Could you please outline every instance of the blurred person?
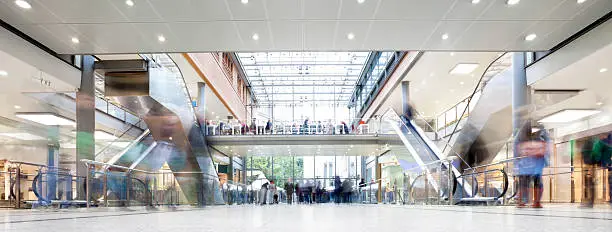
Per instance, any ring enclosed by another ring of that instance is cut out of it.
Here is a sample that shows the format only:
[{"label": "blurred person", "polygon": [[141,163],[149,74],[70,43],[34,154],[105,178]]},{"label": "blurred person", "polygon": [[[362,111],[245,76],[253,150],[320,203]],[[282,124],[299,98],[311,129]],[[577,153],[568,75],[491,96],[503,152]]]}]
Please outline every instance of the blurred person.
[{"label": "blurred person", "polygon": [[390,180],[386,184],[385,190],[386,196],[386,203],[391,204],[393,201],[393,194],[394,192],[393,187]]},{"label": "blurred person", "polygon": [[272,124],[271,120],[268,119],[266,123],[265,129],[265,133],[272,133]]},{"label": "blurred person", "polygon": [[342,193],[343,203],[352,203],[352,191],[353,185],[351,180],[348,179],[350,178],[347,178],[343,181],[342,186]]},{"label": "blurred person", "polygon": [[[612,141],[612,137],[609,133],[608,135],[594,136],[585,142],[581,151],[583,159],[585,184],[584,195],[586,198],[582,205],[584,207],[593,207],[595,196],[595,174],[599,166],[610,169],[610,158],[612,151],[611,145]],[[607,180],[611,181],[609,176]]]},{"label": "blurred person", "polygon": [[343,120],[341,123],[341,127],[340,134],[347,134],[349,133],[349,129],[347,125]]},{"label": "blurred person", "polygon": [[602,156],[602,167],[606,168],[608,172],[608,185],[609,203],[612,204],[612,133],[609,133],[606,138],[605,141],[606,147],[606,151]]},{"label": "blurred person", "polygon": [[323,131],[323,125],[321,121],[318,121],[317,124],[317,133],[322,133]]},{"label": "blurred person", "polygon": [[319,181],[321,180],[317,181],[315,190],[316,192],[316,202],[318,203],[322,203],[322,199],[323,191],[324,191],[321,185],[321,181]]},{"label": "blurred person", "polygon": [[516,166],[519,179],[519,184],[518,207],[525,207],[527,203],[533,200],[532,208],[542,208],[541,199],[543,190],[542,175],[543,170],[548,164],[551,148],[550,149],[551,143],[549,135],[543,125],[538,125],[539,130],[534,135],[533,133],[530,140],[519,142],[519,152],[521,157],[518,161]]},{"label": "blurred person", "polygon": [[272,200],[271,204],[278,204],[278,193],[277,188],[274,181],[270,181],[269,192],[270,190],[270,195],[272,196]]},{"label": "blurred person", "polygon": [[317,197],[316,199],[317,191],[317,184],[313,179],[311,187],[311,203],[317,203]]},{"label": "blurred person", "polygon": [[361,202],[365,202],[365,193],[363,189],[367,186],[366,185],[364,178],[361,178],[359,184],[358,182],[359,191],[359,195],[360,197],[359,201]]},{"label": "blurred person", "polygon": [[292,178],[289,178],[287,182],[285,183],[284,188],[286,192],[287,196],[287,204],[292,204],[293,196],[294,191],[295,187],[292,181]]},{"label": "blurred person", "polygon": [[311,190],[312,186],[311,186],[310,182],[305,180],[303,186],[302,192],[305,204],[311,204],[312,202],[310,197],[311,195]]},{"label": "blurred person", "polygon": [[297,200],[298,203],[302,203],[303,201],[302,190],[304,186],[299,183],[300,182],[296,182],[295,185],[295,189]]},{"label": "blurred person", "polygon": [[341,181],[339,176],[335,176],[334,183],[334,200],[337,204],[341,203],[342,185],[342,181]]},{"label": "blurred person", "polygon": [[262,205],[266,205],[267,203],[268,188],[269,184],[270,183],[266,182],[261,186],[260,193],[260,204]]}]

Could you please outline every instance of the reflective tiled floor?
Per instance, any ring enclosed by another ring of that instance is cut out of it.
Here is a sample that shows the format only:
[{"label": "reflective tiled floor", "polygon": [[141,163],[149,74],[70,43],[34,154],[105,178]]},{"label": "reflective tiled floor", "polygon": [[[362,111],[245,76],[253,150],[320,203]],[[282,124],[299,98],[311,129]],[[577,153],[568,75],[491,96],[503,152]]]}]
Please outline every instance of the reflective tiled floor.
[{"label": "reflective tiled floor", "polygon": [[612,231],[612,208],[605,206],[592,209],[579,208],[574,205],[548,205],[543,209],[518,209],[511,207],[471,207],[449,206],[406,206],[384,205],[327,205],[303,205],[245,206],[225,206],[202,208],[186,208],[172,209],[164,208],[149,210],[141,208],[129,209],[111,208],[107,209],[47,210],[8,210],[0,211],[0,231],[60,231],[64,232],[81,231],[109,232],[162,231],[239,231],[243,232],[276,231],[302,231],[313,232],[336,231],[465,231],[472,232],[481,231],[492,232],[515,231],[552,231],[556,232],[571,231],[603,231],[608,232]]}]

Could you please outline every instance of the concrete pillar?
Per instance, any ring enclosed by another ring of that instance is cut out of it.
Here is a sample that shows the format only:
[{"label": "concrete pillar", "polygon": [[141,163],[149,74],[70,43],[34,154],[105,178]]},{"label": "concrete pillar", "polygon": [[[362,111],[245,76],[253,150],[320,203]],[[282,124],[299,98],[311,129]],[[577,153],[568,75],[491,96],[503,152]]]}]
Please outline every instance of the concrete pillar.
[{"label": "concrete pillar", "polygon": [[529,118],[530,104],[530,90],[527,84],[527,80],[525,66],[526,66],[525,53],[521,52],[514,52],[512,60],[513,77],[512,86],[512,111],[513,135],[515,139],[515,152],[516,150],[516,143],[528,139],[531,130],[531,126]]},{"label": "concrete pillar", "polygon": [[208,129],[206,125],[206,120],[208,120],[205,115],[206,109],[206,98],[205,94],[206,88],[206,84],[203,82],[198,82],[197,85],[198,89],[196,103],[197,107],[195,108],[195,112],[197,119],[202,127],[201,129],[204,134],[204,135],[208,135],[209,133]]},{"label": "concrete pillar", "polygon": [[399,113],[404,114],[410,110],[409,99],[410,101],[409,90],[409,81],[403,81],[401,82],[402,98],[402,111],[397,113]]},{"label": "concrete pillar", "polygon": [[[82,70],[80,87],[76,95],[76,111],[77,135],[76,139],[77,143],[76,150],[76,168],[77,176],[82,177],[87,176],[87,169],[84,164],[80,160],[84,159],[93,160],[95,159],[94,141],[95,121],[95,87],[94,64],[95,60],[93,56],[82,56],[81,65]],[[84,180],[79,179],[77,191],[79,200],[85,200],[85,184]]]}]

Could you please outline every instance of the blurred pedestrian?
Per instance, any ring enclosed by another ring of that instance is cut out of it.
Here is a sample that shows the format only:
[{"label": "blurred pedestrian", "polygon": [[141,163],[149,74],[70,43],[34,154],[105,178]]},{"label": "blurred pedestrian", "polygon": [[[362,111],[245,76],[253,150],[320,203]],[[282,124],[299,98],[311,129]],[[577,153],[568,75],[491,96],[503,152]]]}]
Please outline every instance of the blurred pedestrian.
[{"label": "blurred pedestrian", "polygon": [[294,191],[295,187],[292,181],[292,178],[289,178],[287,182],[285,183],[284,188],[286,192],[287,196],[287,204],[292,204],[293,196]]},{"label": "blurred pedestrian", "polygon": [[519,186],[518,207],[525,207],[528,202],[533,201],[532,208],[542,208],[541,199],[543,191],[542,175],[544,167],[548,166],[548,161],[551,149],[550,146],[550,138],[545,128],[541,125],[538,125],[539,130],[534,135],[533,133],[530,140],[519,142],[519,152],[520,158],[517,163],[516,167],[519,178]]},{"label": "blurred pedestrian", "polygon": [[269,184],[270,183],[266,182],[261,186],[260,193],[260,204],[262,205],[266,205],[267,203],[268,188]]},{"label": "blurred pedestrian", "polygon": [[[583,146],[581,153],[582,153],[584,167],[583,169],[585,181],[584,195],[586,199],[583,200],[582,205],[584,207],[593,207],[595,196],[595,177],[597,169],[601,166],[610,170],[610,158],[612,151],[610,144],[612,143],[612,136],[608,134],[609,135],[594,136],[587,140]],[[612,182],[609,175],[608,180]],[[612,189],[610,193],[612,197]]]},{"label": "blurred pedestrian", "polygon": [[272,195],[272,200],[271,204],[278,204],[278,195],[277,188],[274,181],[272,181],[274,180],[270,181],[270,188],[269,186],[270,192],[271,197]]},{"label": "blurred pedestrian", "polygon": [[341,181],[339,176],[335,176],[334,183],[334,200],[337,204],[341,203],[342,185],[342,181]]}]

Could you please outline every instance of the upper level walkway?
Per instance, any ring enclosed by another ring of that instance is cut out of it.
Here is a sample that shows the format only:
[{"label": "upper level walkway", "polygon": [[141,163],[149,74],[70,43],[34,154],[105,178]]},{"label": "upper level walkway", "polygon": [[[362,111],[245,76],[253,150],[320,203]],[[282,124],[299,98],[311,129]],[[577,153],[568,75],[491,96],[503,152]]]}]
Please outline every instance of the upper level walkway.
[{"label": "upper level walkway", "polygon": [[50,231],[74,232],[90,229],[101,232],[148,231],[251,231],[355,231],[468,231],[472,232],[539,231],[553,231],[557,232],[576,231],[609,231],[612,224],[612,209],[608,206],[592,209],[577,208],[576,205],[546,205],[544,209],[519,209],[512,207],[479,207],[433,206],[367,205],[336,205],[330,204],[308,205],[281,205],[267,206],[223,206],[203,208],[166,208],[151,210],[140,208],[121,209],[113,208],[100,208],[85,210],[73,210],[45,211],[31,210],[17,211],[13,210],[0,211],[0,226],[6,232],[43,230]]}]

